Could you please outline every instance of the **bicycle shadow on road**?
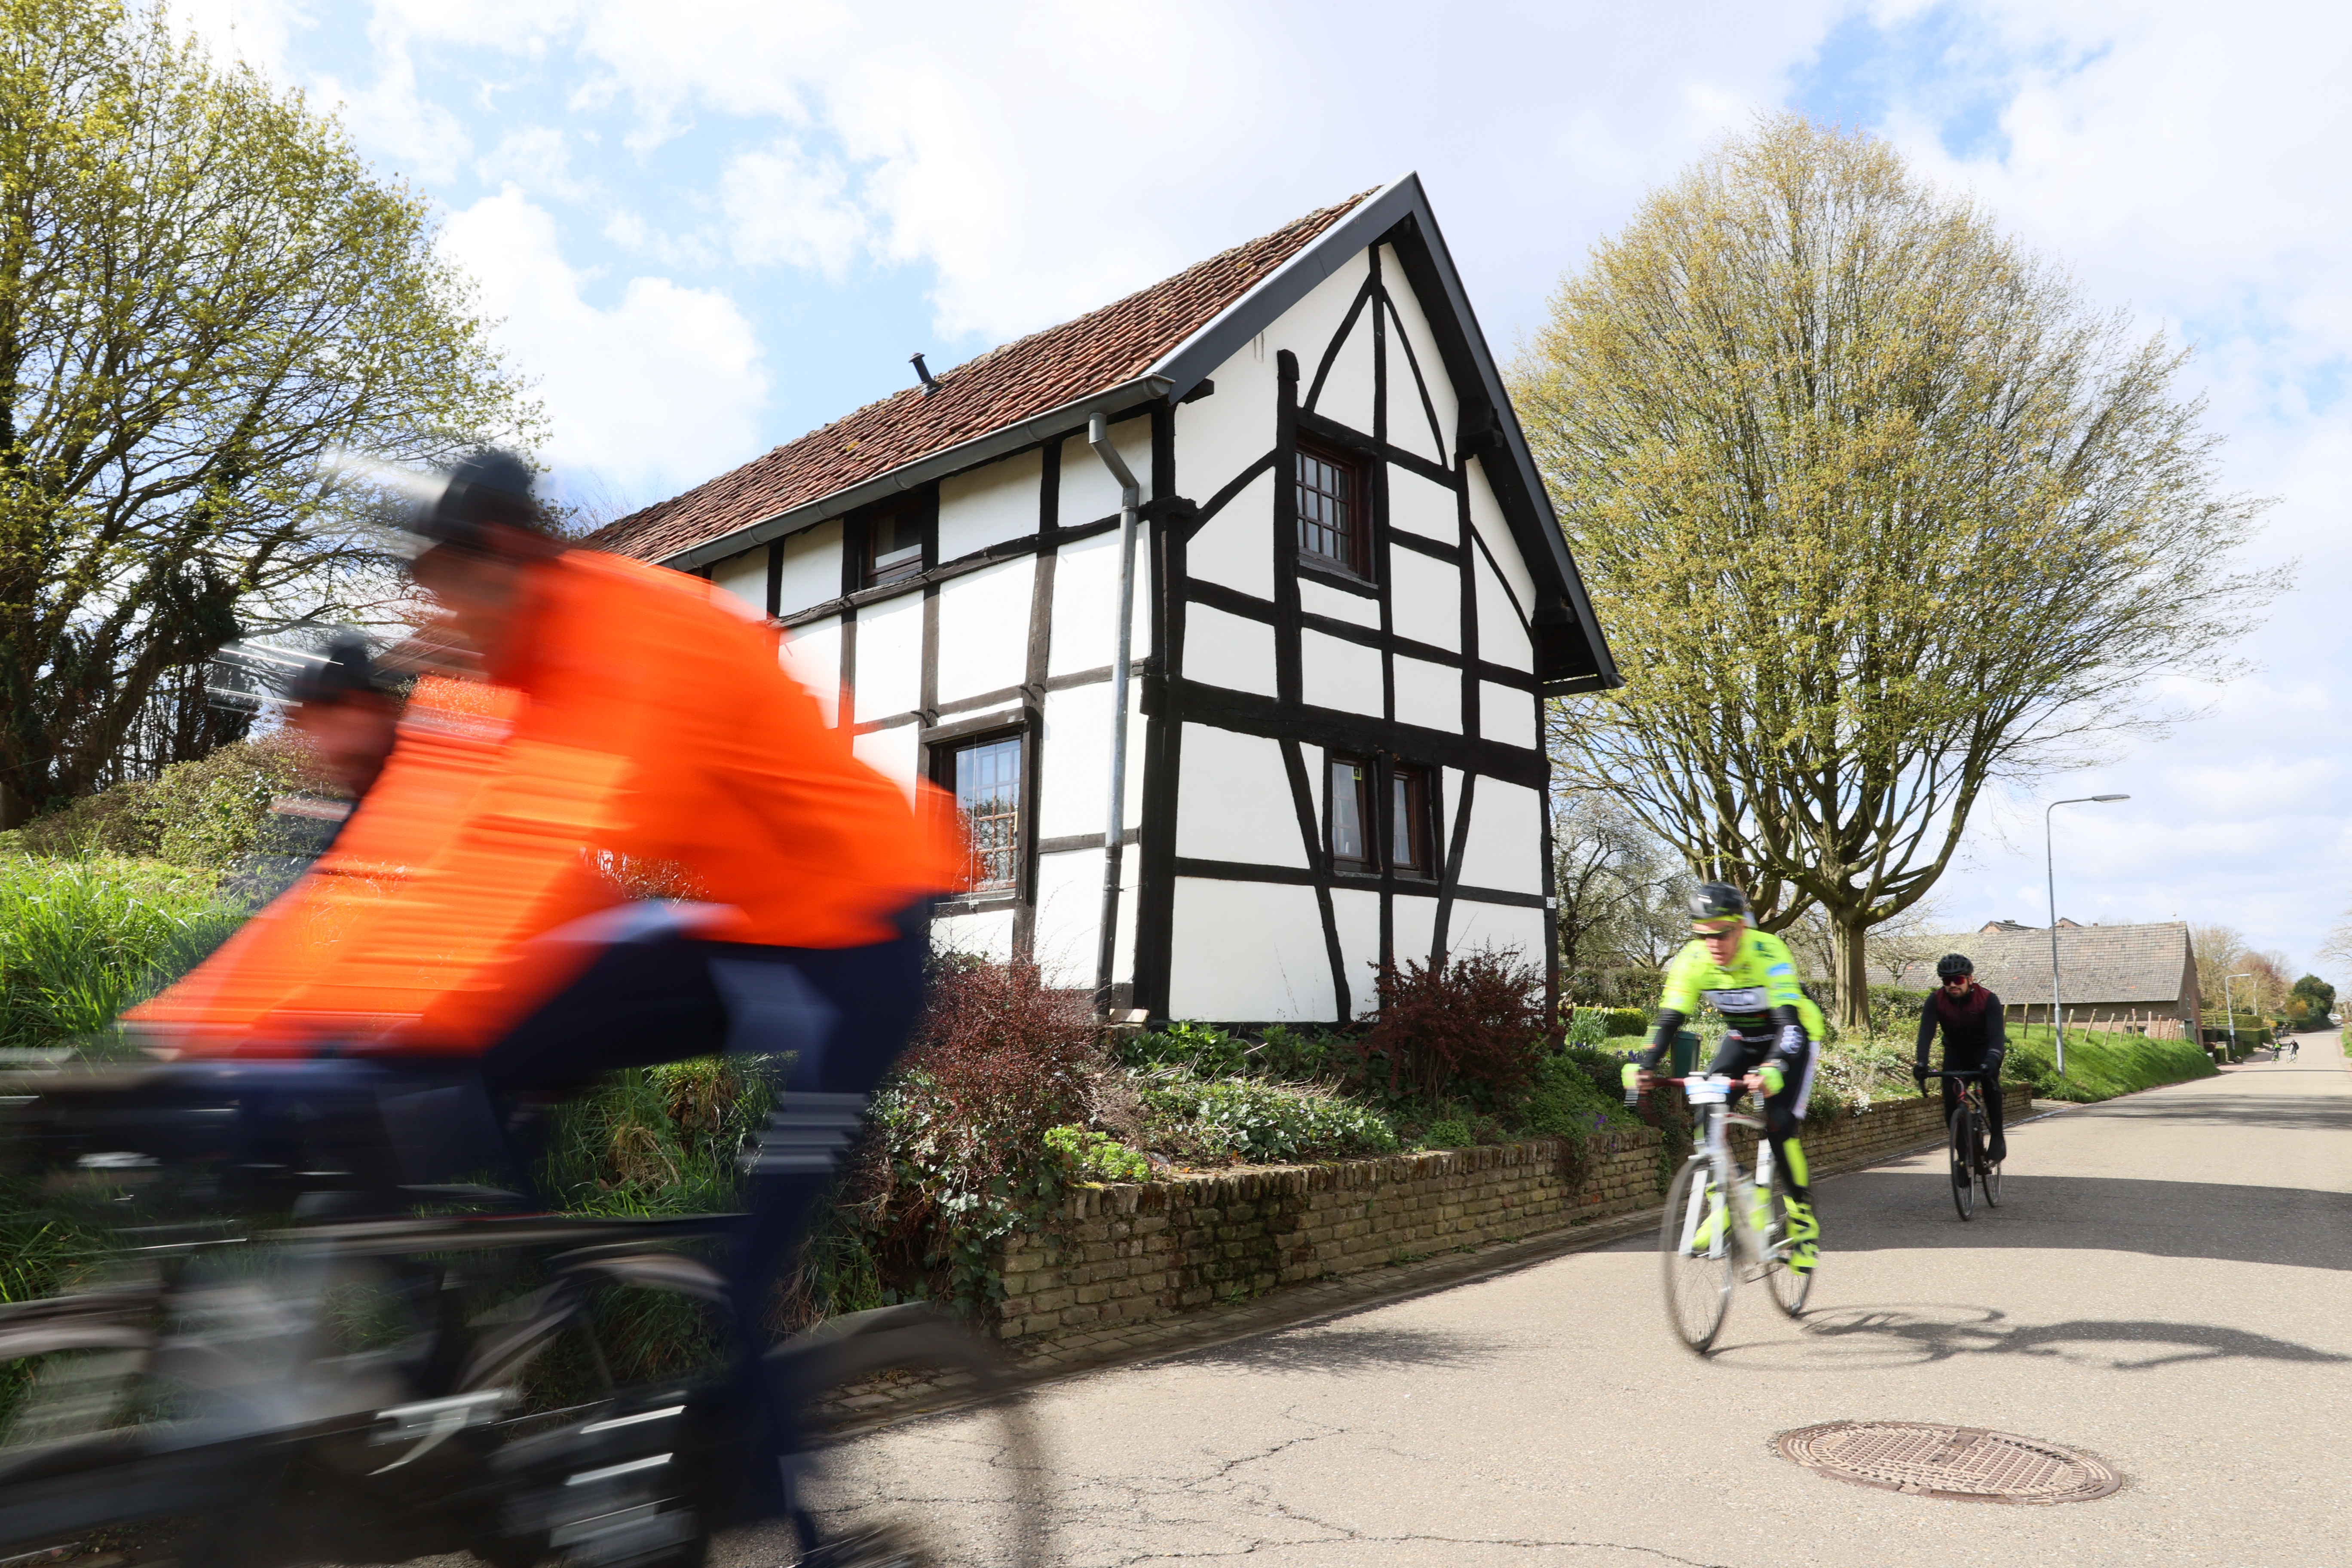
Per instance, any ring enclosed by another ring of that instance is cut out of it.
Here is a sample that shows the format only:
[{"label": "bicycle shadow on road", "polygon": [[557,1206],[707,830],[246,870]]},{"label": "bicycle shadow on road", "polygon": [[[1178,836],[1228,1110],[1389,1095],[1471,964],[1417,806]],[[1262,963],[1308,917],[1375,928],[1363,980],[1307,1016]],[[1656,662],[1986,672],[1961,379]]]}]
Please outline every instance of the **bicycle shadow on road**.
[{"label": "bicycle shadow on road", "polygon": [[[2108,1370],[2137,1372],[2186,1363],[2237,1359],[2306,1363],[2344,1363],[2351,1357],[2260,1333],[2221,1325],[2144,1320],[2079,1319],[2053,1323],[2013,1322],[1999,1309],[1900,1303],[1816,1312],[1801,1324],[1799,1341],[1728,1347],[1716,1357],[1725,1364],[1784,1362],[1787,1349],[1834,1347],[1850,1365],[1926,1365],[1968,1356],[2005,1355],[2096,1363]],[[2147,1353],[2129,1354],[2122,1347],[2144,1347]]]},{"label": "bicycle shadow on road", "polygon": [[1998,1209],[1979,1204],[1973,1222],[1958,1221],[1950,1203],[1948,1167],[1919,1161],[1900,1166],[1878,1167],[1837,1178],[1819,1187],[1825,1252],[2032,1248],[2129,1251],[2151,1256],[2352,1270],[2352,1194],[2264,1186],[2123,1178],[2036,1175],[2011,1170]]}]

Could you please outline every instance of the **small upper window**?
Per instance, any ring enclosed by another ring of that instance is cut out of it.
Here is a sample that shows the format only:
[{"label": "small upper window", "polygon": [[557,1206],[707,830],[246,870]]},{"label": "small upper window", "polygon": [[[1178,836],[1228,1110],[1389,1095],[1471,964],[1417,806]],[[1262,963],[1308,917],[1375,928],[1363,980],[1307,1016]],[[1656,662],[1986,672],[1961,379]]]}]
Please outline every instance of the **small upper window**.
[{"label": "small upper window", "polygon": [[913,507],[873,517],[867,523],[865,586],[878,586],[915,576],[924,569],[921,514]]},{"label": "small upper window", "polygon": [[971,871],[975,891],[997,890],[1013,888],[1017,877],[1021,743],[1017,735],[961,747],[953,752],[953,779],[956,800],[966,820],[972,857]]},{"label": "small upper window", "polygon": [[1399,765],[1391,769],[1391,866],[1398,874],[1424,877],[1435,875],[1431,854],[1429,778],[1426,773],[1419,768]]},{"label": "small upper window", "polygon": [[1330,760],[1328,816],[1330,853],[1336,868],[1346,870],[1369,870],[1372,864],[1373,828],[1371,772],[1368,763],[1352,759],[1335,757]]},{"label": "small upper window", "polygon": [[1302,555],[1362,573],[1367,521],[1361,467],[1332,451],[1300,445],[1296,452],[1297,502],[1298,546]]}]

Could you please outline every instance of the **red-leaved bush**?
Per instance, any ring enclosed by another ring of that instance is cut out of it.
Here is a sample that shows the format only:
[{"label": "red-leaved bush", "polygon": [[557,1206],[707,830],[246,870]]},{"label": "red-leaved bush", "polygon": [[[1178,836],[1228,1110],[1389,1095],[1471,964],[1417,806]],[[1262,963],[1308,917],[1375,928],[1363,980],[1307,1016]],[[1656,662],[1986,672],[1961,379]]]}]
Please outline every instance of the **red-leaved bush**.
[{"label": "red-leaved bush", "polygon": [[971,1304],[1002,1289],[990,1266],[994,1244],[1022,1222],[1035,1223],[1060,1186],[1043,1138],[1048,1128],[1085,1119],[1088,1068],[1098,1057],[1097,1028],[1083,995],[1046,988],[1035,964],[956,959],[935,965],[915,1040],[892,1086],[877,1100],[877,1131],[845,1185],[844,1205],[884,1270],[903,1291],[917,1273],[928,1279],[929,1290]]},{"label": "red-leaved bush", "polygon": [[1457,1087],[1508,1091],[1528,1082],[1548,1047],[1547,987],[1543,971],[1525,963],[1515,949],[1477,949],[1451,956],[1432,967],[1409,960],[1402,970],[1382,965],[1376,977],[1381,1007],[1375,1026],[1360,1044],[1363,1053],[1388,1058],[1393,1085],[1435,1102]]}]

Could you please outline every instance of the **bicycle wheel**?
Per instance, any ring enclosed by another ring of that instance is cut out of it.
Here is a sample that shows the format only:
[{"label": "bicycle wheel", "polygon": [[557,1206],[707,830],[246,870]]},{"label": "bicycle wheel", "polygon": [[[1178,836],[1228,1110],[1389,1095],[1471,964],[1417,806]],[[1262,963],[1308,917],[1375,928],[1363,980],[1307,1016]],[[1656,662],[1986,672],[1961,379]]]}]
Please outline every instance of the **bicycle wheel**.
[{"label": "bicycle wheel", "polygon": [[1685,1164],[1670,1189],[1661,1226],[1661,1251],[1668,1319],[1678,1337],[1695,1352],[1703,1354],[1712,1346],[1725,1318],[1736,1278],[1737,1250],[1732,1234],[1732,1215],[1706,1159],[1696,1156]]},{"label": "bicycle wheel", "polygon": [[184,1384],[171,1365],[158,1365],[159,1342],[132,1300],[93,1297],[37,1301],[12,1310],[0,1332],[0,1554],[13,1558],[67,1543],[93,1530],[130,1528],[169,1517],[199,1514],[210,1505],[223,1477],[219,1455],[176,1440],[201,1404],[201,1391]]},{"label": "bicycle wheel", "polygon": [[1769,1197],[1773,1235],[1780,1238],[1767,1265],[1767,1278],[1776,1304],[1790,1319],[1801,1317],[1813,1282],[1814,1270],[1798,1270],[1789,1267],[1785,1257],[1789,1247],[1790,1225],[1785,1196],[1776,1186]]},{"label": "bicycle wheel", "polygon": [[2000,1202],[2001,1165],[1990,1159],[1989,1152],[1982,1144],[1989,1142],[1990,1135],[1980,1119],[1979,1125],[1980,1146],[1979,1182],[1988,1206],[1998,1207]]},{"label": "bicycle wheel", "polygon": [[[781,1348],[769,1358],[784,1394],[816,1429],[834,1431],[787,1462],[793,1516],[786,1524],[803,1555],[817,1542],[837,1552],[858,1542],[867,1560],[992,1568],[1042,1568],[1050,1552],[1049,1475],[1026,1404],[1001,1355],[958,1322],[925,1306],[908,1306],[848,1315]],[[864,1412],[909,1408],[934,1411],[865,1431],[842,1430]]]},{"label": "bicycle wheel", "polygon": [[1948,1145],[1952,1200],[1960,1219],[1966,1221],[1972,1220],[1976,1192],[1974,1175],[1971,1169],[1972,1120],[1969,1110],[1965,1103],[1955,1109],[1950,1118]]}]

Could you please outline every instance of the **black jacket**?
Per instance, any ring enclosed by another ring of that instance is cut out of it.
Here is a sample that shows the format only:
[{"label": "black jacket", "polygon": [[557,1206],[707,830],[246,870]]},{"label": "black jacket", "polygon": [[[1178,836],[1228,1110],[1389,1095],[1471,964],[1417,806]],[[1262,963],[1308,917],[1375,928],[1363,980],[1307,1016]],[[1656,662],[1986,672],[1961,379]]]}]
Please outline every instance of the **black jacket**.
[{"label": "black jacket", "polygon": [[[1985,1004],[1979,1026],[1973,1029],[1945,1027],[1945,1070],[1968,1071],[1990,1065],[1996,1071],[2005,1055],[2006,1039],[2003,1006],[1998,995],[1985,989]],[[1924,1004],[1916,1044],[1916,1068],[1920,1072],[1927,1071],[1930,1048],[1941,1019],[1936,994],[1931,993]]]}]

